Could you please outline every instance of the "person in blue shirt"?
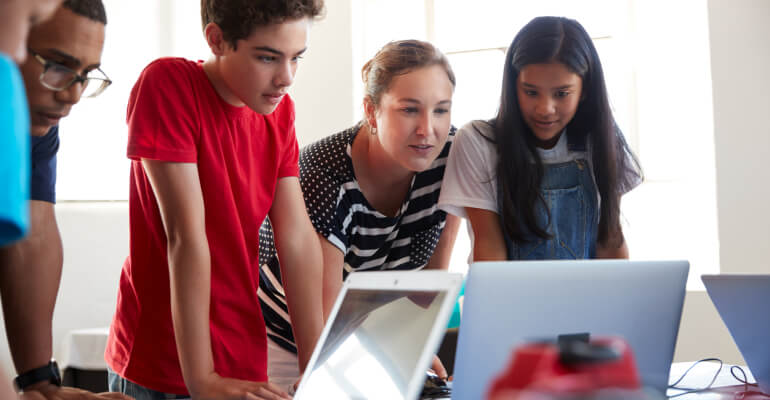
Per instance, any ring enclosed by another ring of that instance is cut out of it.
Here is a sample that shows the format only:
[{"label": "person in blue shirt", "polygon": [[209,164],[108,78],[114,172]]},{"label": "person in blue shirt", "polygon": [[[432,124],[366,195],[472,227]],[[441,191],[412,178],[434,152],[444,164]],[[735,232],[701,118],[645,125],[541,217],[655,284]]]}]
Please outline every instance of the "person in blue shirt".
[{"label": "person in blue shirt", "polygon": [[50,16],[62,0],[7,0],[0,3],[0,76],[0,183],[3,189],[0,193],[0,246],[18,240],[26,233],[29,222],[26,199],[29,191],[29,117],[23,83],[17,65],[26,59],[26,40],[31,24]]},{"label": "person in blue shirt", "polygon": [[[13,52],[20,55],[19,61],[27,98],[17,109],[24,108],[25,118],[23,134],[24,148],[18,161],[32,173],[24,172],[15,177],[28,187],[21,201],[29,206],[30,229],[26,237],[0,249],[0,291],[8,340],[15,368],[19,375],[16,380],[17,390],[23,391],[26,397],[57,399],[87,398],[98,396],[79,389],[62,387],[57,365],[51,361],[52,349],[52,317],[62,269],[62,246],[54,212],[56,168],[55,158],[58,147],[58,123],[83,96],[98,94],[111,82],[99,69],[105,34],[106,14],[101,0],[64,0],[50,19],[35,26],[30,30],[27,43]],[[31,4],[38,0],[13,0],[9,2]],[[111,398],[127,398],[115,393],[100,396]],[[29,147],[30,133],[33,141]]]},{"label": "person in blue shirt", "polygon": [[[0,193],[0,246],[19,239],[26,233],[28,226],[28,214],[26,203],[29,184],[29,145],[28,141],[29,123],[26,99],[22,80],[17,65],[26,58],[26,38],[33,22],[39,22],[51,16],[62,0],[5,0],[0,3],[0,185],[3,189]],[[0,398],[12,398],[11,383],[0,368]]]}]

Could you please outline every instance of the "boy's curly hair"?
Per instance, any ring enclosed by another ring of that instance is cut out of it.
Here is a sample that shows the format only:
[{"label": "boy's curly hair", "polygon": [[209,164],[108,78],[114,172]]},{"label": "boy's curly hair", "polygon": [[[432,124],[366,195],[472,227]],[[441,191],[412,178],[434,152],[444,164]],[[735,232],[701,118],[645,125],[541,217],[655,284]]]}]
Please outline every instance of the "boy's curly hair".
[{"label": "boy's curly hair", "polygon": [[257,27],[303,18],[315,19],[322,14],[324,6],[324,0],[201,0],[201,10],[202,24],[204,28],[209,23],[216,23],[222,31],[224,40],[235,48],[238,40],[244,39],[251,35]]}]

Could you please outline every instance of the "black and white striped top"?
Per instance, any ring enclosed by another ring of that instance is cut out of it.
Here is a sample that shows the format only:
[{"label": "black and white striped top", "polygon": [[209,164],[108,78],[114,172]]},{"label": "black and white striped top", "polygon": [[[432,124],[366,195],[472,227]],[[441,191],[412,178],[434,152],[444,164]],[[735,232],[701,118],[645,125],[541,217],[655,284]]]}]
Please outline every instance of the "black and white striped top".
[{"label": "black and white striped top", "polygon": [[[300,182],[309,216],[317,232],[344,253],[343,280],[351,271],[394,270],[411,270],[423,268],[429,260],[438,242],[446,221],[446,213],[437,207],[445,166],[455,131],[452,126],[446,145],[430,167],[414,176],[411,187],[404,203],[396,216],[390,217],[375,210],[364,197],[354,174],[351,156],[351,146],[361,126],[361,122],[354,127],[325,138],[302,149],[299,159]],[[260,229],[260,285],[259,296],[269,338],[285,349],[297,353],[289,319],[271,227],[267,218]]]}]

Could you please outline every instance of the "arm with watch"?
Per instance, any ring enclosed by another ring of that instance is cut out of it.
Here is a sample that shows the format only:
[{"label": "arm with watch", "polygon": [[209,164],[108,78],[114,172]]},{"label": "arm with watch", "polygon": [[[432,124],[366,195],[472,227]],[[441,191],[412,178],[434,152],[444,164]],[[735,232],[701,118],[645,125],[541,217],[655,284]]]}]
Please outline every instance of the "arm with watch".
[{"label": "arm with watch", "polygon": [[30,229],[27,237],[8,246],[0,248],[0,288],[6,331],[15,368],[19,376],[13,381],[18,392],[23,392],[26,398],[34,398],[57,399],[102,399],[106,398],[129,399],[121,394],[98,395],[76,388],[62,387],[59,369],[52,359],[52,318],[62,270],[62,244],[55,217],[53,203],[42,201],[30,200]]},{"label": "arm with watch", "polygon": [[14,387],[21,392],[26,392],[49,384],[60,388],[62,384],[61,373],[59,367],[55,360],[51,359],[47,364],[27,371],[17,376],[14,380]]}]

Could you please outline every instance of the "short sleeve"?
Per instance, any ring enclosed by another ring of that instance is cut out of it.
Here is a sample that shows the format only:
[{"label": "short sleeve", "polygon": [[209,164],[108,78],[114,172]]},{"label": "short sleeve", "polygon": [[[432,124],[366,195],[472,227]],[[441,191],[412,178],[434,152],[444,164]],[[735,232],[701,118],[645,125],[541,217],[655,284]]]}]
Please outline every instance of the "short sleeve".
[{"label": "short sleeve", "polygon": [[21,238],[26,233],[29,226],[28,204],[29,190],[29,136],[29,113],[22,79],[17,66],[11,59],[0,53],[0,188],[0,245],[4,245]]},{"label": "short sleeve", "polygon": [[618,167],[619,171],[618,193],[622,196],[632,190],[641,184],[644,180],[642,170],[638,160],[631,150],[625,139],[625,136],[619,126],[615,123],[614,128],[617,139],[617,143],[619,155]]},{"label": "short sleeve", "polygon": [[300,180],[309,217],[316,231],[345,253],[348,246],[348,241],[342,226],[343,220],[352,207],[349,196],[343,196],[345,183],[353,178],[348,172],[349,158],[345,152],[347,135],[335,134],[312,144],[303,149],[300,159]]},{"label": "short sleeve", "polygon": [[474,121],[462,127],[458,132],[450,151],[443,180],[439,202],[439,207],[449,213],[462,217],[467,217],[465,207],[482,209],[498,212],[495,170],[497,159],[492,132],[488,125],[482,121]]},{"label": "short sleeve", "polygon": [[629,192],[637,187],[642,184],[644,179],[642,175],[641,169],[630,168],[628,173],[629,177],[628,184],[621,186],[621,193],[625,194]]},{"label": "short sleeve", "polygon": [[58,126],[54,126],[42,137],[31,136],[31,169],[30,192],[30,199],[54,203],[56,202],[55,189],[56,185],[57,155],[59,144]]},{"label": "short sleeve", "polygon": [[337,201],[340,188],[335,179],[327,175],[323,171],[316,169],[303,174],[302,187],[309,216],[312,224],[317,232],[331,242],[342,251],[345,252],[347,247],[347,241],[342,231],[338,218],[338,209],[341,205]]},{"label": "short sleeve", "polygon": [[129,158],[136,160],[143,158],[164,161],[193,163],[197,162],[197,145],[200,131],[195,89],[195,68],[201,68],[194,63],[186,60],[165,58],[157,60],[146,67],[135,84],[130,95],[127,113],[128,135],[128,145],[127,154]]},{"label": "short sleeve", "polygon": [[297,177],[299,174],[299,150],[295,128],[295,111],[294,104],[290,97],[286,95],[281,106],[281,115],[276,117],[282,120],[279,126],[284,126],[286,138],[283,155],[278,173],[278,178],[287,177]]}]

